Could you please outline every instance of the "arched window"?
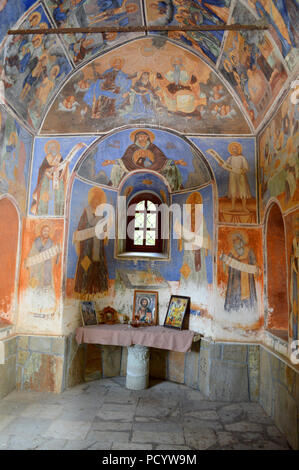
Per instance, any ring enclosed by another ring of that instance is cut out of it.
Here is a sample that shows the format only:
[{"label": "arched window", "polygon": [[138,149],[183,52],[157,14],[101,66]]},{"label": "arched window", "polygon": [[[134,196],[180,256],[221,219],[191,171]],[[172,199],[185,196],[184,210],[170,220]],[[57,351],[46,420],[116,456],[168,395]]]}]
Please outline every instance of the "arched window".
[{"label": "arched window", "polygon": [[163,247],[163,241],[161,237],[161,214],[158,210],[158,206],[161,204],[161,200],[155,195],[151,193],[141,193],[132,198],[128,205],[127,226],[126,251],[129,252],[139,252],[162,253]]}]

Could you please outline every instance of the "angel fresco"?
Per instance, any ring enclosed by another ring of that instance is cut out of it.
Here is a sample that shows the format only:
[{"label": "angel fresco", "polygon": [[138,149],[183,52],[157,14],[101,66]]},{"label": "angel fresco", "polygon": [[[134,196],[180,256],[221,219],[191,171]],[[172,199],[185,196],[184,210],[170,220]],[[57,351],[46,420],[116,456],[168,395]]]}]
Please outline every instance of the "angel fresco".
[{"label": "angel fresco", "polygon": [[153,142],[155,138],[154,133],[146,129],[139,129],[134,131],[130,134],[130,138],[133,142],[133,144],[129,145],[122,157],[116,160],[106,160],[101,164],[104,166],[113,165],[110,178],[110,185],[117,187],[123,177],[127,172],[139,169],[148,169],[160,172],[168,181],[173,191],[182,188],[182,177],[178,165],[186,166],[184,159],[174,160],[167,158],[163,152]]}]

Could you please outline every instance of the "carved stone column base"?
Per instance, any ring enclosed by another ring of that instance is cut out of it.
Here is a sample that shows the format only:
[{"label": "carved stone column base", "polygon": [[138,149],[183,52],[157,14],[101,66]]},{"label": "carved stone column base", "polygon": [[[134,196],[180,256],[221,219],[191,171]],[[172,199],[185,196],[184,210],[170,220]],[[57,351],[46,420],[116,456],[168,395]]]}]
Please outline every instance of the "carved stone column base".
[{"label": "carved stone column base", "polygon": [[149,378],[149,348],[144,346],[138,345],[135,345],[128,347],[127,369],[126,384],[126,388],[132,390],[142,390],[148,388]]}]

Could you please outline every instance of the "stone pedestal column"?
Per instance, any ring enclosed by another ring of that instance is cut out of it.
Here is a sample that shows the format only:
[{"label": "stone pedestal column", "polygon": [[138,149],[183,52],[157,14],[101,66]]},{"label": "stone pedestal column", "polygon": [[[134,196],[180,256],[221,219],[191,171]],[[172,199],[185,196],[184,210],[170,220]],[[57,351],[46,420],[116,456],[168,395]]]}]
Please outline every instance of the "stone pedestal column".
[{"label": "stone pedestal column", "polygon": [[127,348],[128,350],[127,367],[126,384],[126,388],[132,390],[140,390],[148,388],[149,376],[149,348],[144,346],[138,345],[134,345]]}]

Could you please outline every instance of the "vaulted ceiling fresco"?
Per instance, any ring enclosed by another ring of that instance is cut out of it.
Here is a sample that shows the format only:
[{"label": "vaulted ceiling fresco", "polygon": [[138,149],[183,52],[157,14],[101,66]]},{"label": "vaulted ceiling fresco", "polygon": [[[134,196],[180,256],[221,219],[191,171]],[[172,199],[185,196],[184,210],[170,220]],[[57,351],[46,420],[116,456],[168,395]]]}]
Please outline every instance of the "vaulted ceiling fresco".
[{"label": "vaulted ceiling fresco", "polygon": [[184,51],[176,45],[164,40],[160,43],[150,37],[128,43],[100,57],[76,73],[60,92],[51,108],[41,129],[41,133],[102,132],[129,123],[145,123],[160,124],[185,133],[229,133],[233,127],[235,133],[248,134],[250,129],[237,104],[227,88],[207,64],[190,52]]},{"label": "vaulted ceiling fresco", "polygon": [[[298,0],[167,0],[43,0],[34,3],[30,0],[2,0],[0,4],[1,78],[4,85],[4,102],[35,132],[60,133],[66,130],[53,126],[54,112],[66,122],[78,125],[72,132],[105,132],[106,128],[121,125],[125,122],[138,123],[136,116],[149,124],[164,125],[187,133],[232,133],[248,134],[260,129],[272,106],[281,95],[283,86],[296,76],[299,40],[298,29]],[[64,35],[52,35],[4,36],[9,28],[32,28],[110,26],[116,27],[131,26],[169,26],[216,25],[224,23],[255,23],[262,18],[270,26],[268,31],[231,32],[215,31],[152,32],[147,39],[144,32],[112,33],[80,33]],[[127,83],[122,95],[114,97],[115,116],[110,108],[109,123],[99,123],[99,117],[93,117],[92,101],[94,96],[101,102],[94,114],[105,114],[110,88],[102,95],[95,87],[108,87],[107,83],[117,75]],[[116,73],[114,59],[121,59]],[[53,106],[43,126],[44,119],[53,102]],[[190,117],[194,118],[190,129]]]}]

